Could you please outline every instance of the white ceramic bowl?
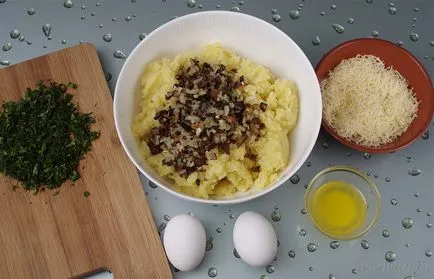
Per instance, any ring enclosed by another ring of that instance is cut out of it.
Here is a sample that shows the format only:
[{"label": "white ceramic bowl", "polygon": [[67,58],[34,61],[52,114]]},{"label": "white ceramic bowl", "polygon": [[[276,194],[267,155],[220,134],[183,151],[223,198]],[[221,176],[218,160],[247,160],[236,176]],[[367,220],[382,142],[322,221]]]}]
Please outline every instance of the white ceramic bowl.
[{"label": "white ceramic bowl", "polygon": [[[126,61],[120,73],[115,90],[114,103],[114,113],[116,128],[123,147],[131,160],[141,172],[160,187],[177,196],[192,201],[215,204],[224,204],[239,203],[259,197],[279,187],[297,171],[307,158],[315,143],[320,129],[322,114],[322,105],[320,88],[313,68],[304,53],[291,38],[274,26],[258,18],[241,13],[222,11],[197,12],[196,13],[180,17],[165,24],[156,29],[137,45]],[[146,64],[155,59],[164,56],[172,57],[179,53],[198,49],[202,46],[216,41],[242,55],[271,69],[274,74],[281,78],[294,80],[299,88],[300,112],[297,125],[290,138],[291,148],[291,157],[289,165],[282,171],[279,179],[260,192],[252,192],[240,193],[231,198],[220,200],[208,200],[192,197],[176,191],[171,187],[170,182],[162,178],[151,168],[147,165],[140,154],[131,130],[131,125],[139,104],[139,94],[137,94],[138,81]]]}]

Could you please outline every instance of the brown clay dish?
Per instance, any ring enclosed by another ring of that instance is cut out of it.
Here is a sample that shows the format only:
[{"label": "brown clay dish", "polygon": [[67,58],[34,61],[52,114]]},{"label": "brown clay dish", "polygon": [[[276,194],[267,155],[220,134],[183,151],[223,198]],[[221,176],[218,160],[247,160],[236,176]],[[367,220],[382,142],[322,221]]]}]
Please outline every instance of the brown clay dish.
[{"label": "brown clay dish", "polygon": [[376,153],[383,153],[395,151],[407,147],[425,132],[431,121],[434,110],[434,93],[431,80],[427,72],[423,66],[409,51],[386,40],[362,38],[348,41],[337,46],[328,52],[321,60],[316,68],[316,73],[320,83],[327,76],[328,72],[338,65],[342,60],[353,57],[359,54],[364,55],[373,55],[378,57],[383,60],[386,66],[391,66],[399,72],[408,82],[420,103],[417,117],[413,121],[407,131],[403,134],[395,141],[378,147],[367,147],[358,145],[336,134],[334,130],[327,125],[323,119],[322,126],[335,138],[343,144],[349,147],[363,152]]}]

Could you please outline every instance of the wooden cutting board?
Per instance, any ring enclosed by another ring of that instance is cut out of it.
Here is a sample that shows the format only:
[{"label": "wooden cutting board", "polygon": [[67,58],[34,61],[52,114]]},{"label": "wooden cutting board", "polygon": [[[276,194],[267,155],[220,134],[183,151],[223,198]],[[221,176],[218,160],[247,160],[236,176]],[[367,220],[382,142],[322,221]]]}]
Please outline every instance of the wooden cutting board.
[{"label": "wooden cutting board", "polygon": [[[73,101],[78,103],[82,112],[93,112],[97,122],[93,129],[101,131],[101,137],[94,142],[92,150],[80,164],[82,177],[73,186],[70,182],[63,184],[58,195],[53,191],[47,191],[35,195],[20,188],[12,192],[14,182],[0,175],[0,278],[72,278],[82,276],[104,268],[110,270],[116,278],[172,278],[171,273],[145,196],[135,168],[128,159],[121,146],[116,133],[113,119],[112,100],[95,48],[88,43],[73,47],[0,70],[0,103],[21,98],[27,87],[34,87],[39,80],[51,80],[64,83],[73,82],[78,84]],[[90,197],[84,197],[84,191],[89,191]]]}]

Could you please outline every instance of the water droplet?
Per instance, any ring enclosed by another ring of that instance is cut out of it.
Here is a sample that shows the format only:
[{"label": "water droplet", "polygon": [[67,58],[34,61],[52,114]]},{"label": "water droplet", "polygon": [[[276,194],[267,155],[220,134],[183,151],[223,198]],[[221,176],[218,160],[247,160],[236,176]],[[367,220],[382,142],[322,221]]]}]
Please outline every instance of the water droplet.
[{"label": "water droplet", "polygon": [[429,250],[425,251],[426,258],[427,257],[431,257],[432,256],[432,252]]},{"label": "water droplet", "polygon": [[414,42],[417,42],[419,39],[419,35],[417,33],[413,32],[411,32],[409,36],[410,40]]},{"label": "water droplet", "polygon": [[340,241],[333,241],[331,242],[330,243],[330,247],[331,249],[335,249],[339,248],[340,243],[338,242]]},{"label": "water droplet", "polygon": [[294,175],[290,178],[290,182],[293,184],[298,184],[300,180],[300,177],[296,174]]},{"label": "water droplet", "polygon": [[125,19],[127,21],[129,21],[133,18],[130,16],[126,16]]},{"label": "water droplet", "polygon": [[390,235],[390,231],[386,230],[383,230],[382,232],[382,236],[386,238],[388,238]]},{"label": "water droplet", "polygon": [[426,226],[428,228],[432,228],[432,223],[427,223]]},{"label": "water droplet", "polygon": [[271,274],[272,273],[276,270],[275,269],[274,265],[270,265],[272,264],[268,265],[266,268],[266,271]]},{"label": "water droplet", "polygon": [[378,37],[379,36],[379,32],[377,30],[373,30],[371,33],[372,36],[374,37]]},{"label": "water droplet", "polygon": [[84,14],[83,16],[82,14],[80,18],[82,19],[80,20],[82,20],[86,19],[85,18]]},{"label": "water droplet", "polygon": [[240,257],[236,249],[234,249],[233,252],[234,257],[239,258],[240,258]]},{"label": "water droplet", "polygon": [[125,59],[127,56],[120,50],[115,50],[113,54],[114,57],[120,59]]},{"label": "water droplet", "polygon": [[311,265],[308,269],[309,271],[313,271],[314,269]]},{"label": "water droplet", "polygon": [[420,193],[415,193],[414,196],[416,197],[420,197]]},{"label": "water droplet", "polygon": [[324,149],[328,149],[329,148],[329,144],[326,142],[325,141],[322,145],[322,146]]},{"label": "water droplet", "polygon": [[295,258],[295,251],[291,250],[288,252],[288,256],[291,258]]},{"label": "water droplet", "polygon": [[10,64],[10,62],[6,60],[0,60],[0,65],[3,66],[9,66]]},{"label": "water droplet", "polygon": [[423,172],[419,169],[413,168],[411,169],[410,169],[408,173],[412,176],[417,176]]},{"label": "water droplet", "polygon": [[42,26],[42,30],[45,36],[48,37],[50,36],[51,32],[51,24],[47,23],[43,25]]},{"label": "water droplet", "polygon": [[243,6],[244,5],[244,1],[239,1],[238,4],[239,6]]},{"label": "water droplet", "polygon": [[363,157],[367,160],[371,159],[372,157],[372,155],[371,154],[366,152],[366,153],[363,154]]},{"label": "water droplet", "polygon": [[282,17],[278,14],[274,14],[273,17],[272,17],[275,22],[280,22],[281,18]]},{"label": "water droplet", "polygon": [[403,279],[416,279],[412,276],[407,276]]},{"label": "water droplet", "polygon": [[369,247],[369,242],[365,240],[362,240],[361,243],[362,248],[366,250],[369,249],[370,245]]},{"label": "water droplet", "polygon": [[20,31],[16,29],[15,29],[11,31],[10,32],[10,37],[13,39],[17,39],[20,35]]},{"label": "water droplet", "polygon": [[151,181],[149,181],[149,186],[152,188],[157,188],[157,185]]},{"label": "water droplet", "polygon": [[7,43],[3,44],[2,49],[4,51],[8,51],[12,48],[12,44],[9,42],[5,42]]},{"label": "water droplet", "polygon": [[409,246],[410,248],[410,244],[409,243],[405,243],[405,245],[404,246],[408,248]]},{"label": "water droplet", "polygon": [[349,24],[353,24],[355,20],[353,19],[355,18],[349,17],[347,20],[347,21]]},{"label": "water droplet", "polygon": [[297,10],[291,10],[289,13],[290,18],[295,20],[299,18],[300,16],[300,12]]},{"label": "water droplet", "polygon": [[374,178],[379,178],[379,175],[378,174],[374,174]]},{"label": "water droplet", "polygon": [[413,219],[406,217],[408,218],[404,218],[402,221],[402,225],[405,229],[409,229],[412,228],[412,227],[414,223]]},{"label": "water droplet", "polygon": [[323,10],[321,13],[320,11],[320,15],[323,16],[326,14]]},{"label": "water droplet", "polygon": [[81,10],[85,10],[86,8],[85,4],[84,6],[83,4],[81,7]]},{"label": "water droplet", "polygon": [[274,15],[275,14],[277,14],[277,9],[273,9],[275,8],[271,9],[271,13]]},{"label": "water droplet", "polygon": [[419,8],[415,7],[414,10],[414,12],[418,12],[419,10]]},{"label": "water droplet", "polygon": [[389,10],[389,14],[394,15],[396,14],[397,10],[394,6],[390,7],[389,6],[388,12]]},{"label": "water droplet", "polygon": [[388,177],[386,177],[385,180],[386,182],[390,182],[392,180]]},{"label": "water droplet", "polygon": [[369,3],[373,3],[374,0],[366,0],[366,3],[371,4]]},{"label": "water droplet", "polygon": [[397,40],[396,45],[401,46],[403,45],[403,42],[402,41],[398,41]]},{"label": "water droplet", "polygon": [[97,1],[96,6],[99,7],[100,5],[99,1],[98,3]]},{"label": "water droplet", "polygon": [[68,42],[65,40],[61,40],[61,41],[62,44],[66,44]]},{"label": "water droplet", "polygon": [[[315,36],[312,40],[312,44],[315,46],[321,45],[320,44],[321,41],[319,36]],[[325,149],[324,144],[325,144],[327,143],[325,143],[324,142],[323,146]],[[327,148],[328,148],[328,144],[327,144]]]},{"label": "water droplet", "polygon": [[24,41],[25,38],[23,37],[25,36],[21,36],[17,39],[20,41]]},{"label": "water droplet", "polygon": [[335,275],[331,274],[330,273],[328,278],[331,279],[336,279]]},{"label": "water droplet", "polygon": [[268,279],[270,278],[266,275],[264,274],[260,276],[260,279]]},{"label": "water droplet", "polygon": [[219,226],[216,230],[217,233],[222,233],[222,228],[220,227]]},{"label": "water droplet", "polygon": [[421,208],[417,208],[416,211],[420,213],[422,210]]},{"label": "water droplet", "polygon": [[429,131],[428,131],[424,132],[424,133],[421,138],[425,140],[428,140],[429,138]]},{"label": "water droplet", "polygon": [[307,212],[307,210],[303,208],[302,210],[301,208],[301,214],[305,215]]},{"label": "water droplet", "polygon": [[2,4],[6,2],[8,0],[0,0],[0,4]]},{"label": "water droplet", "polygon": [[218,3],[216,6],[217,9],[220,9],[221,7],[220,3],[219,5]]},{"label": "water droplet", "polygon": [[147,37],[147,33],[143,33],[139,34],[139,40],[141,41]]},{"label": "water droplet", "polygon": [[281,219],[281,215],[279,211],[278,210],[274,210],[271,215],[271,219],[275,222],[279,222]]},{"label": "water droplet", "polygon": [[191,8],[195,7],[196,5],[196,1],[194,0],[187,0],[187,6]]},{"label": "water droplet", "polygon": [[43,45],[43,48],[47,48],[47,45]]},{"label": "water droplet", "polygon": [[432,215],[432,213],[431,212],[427,212],[427,214],[425,214],[429,217],[433,216]]},{"label": "water droplet", "polygon": [[352,272],[355,276],[358,272],[358,270],[356,269],[352,269]]},{"label": "water droplet", "polygon": [[229,10],[235,12],[240,12],[240,8],[236,6],[234,6]]},{"label": "water droplet", "polygon": [[390,2],[389,5],[389,7],[392,7],[396,5],[392,2]]},{"label": "water droplet", "polygon": [[27,14],[32,16],[33,15],[34,15],[36,11],[34,8],[30,8],[27,10]]},{"label": "water droplet", "polygon": [[388,251],[385,255],[385,260],[388,262],[394,262],[396,259],[396,253],[392,251]]},{"label": "water droplet", "polygon": [[317,249],[317,245],[313,243],[309,243],[307,246],[307,250],[310,252],[315,252]]},{"label": "water droplet", "polygon": [[111,42],[112,40],[112,35],[109,33],[105,33],[102,38],[104,38],[102,39],[106,42]]},{"label": "water droplet", "polygon": [[299,231],[299,235],[303,237],[306,236],[307,233],[306,232],[304,229],[302,229]]},{"label": "water droplet", "polygon": [[103,28],[103,24],[99,24],[99,28]]},{"label": "water droplet", "polygon": [[331,10],[336,10],[337,6],[334,4],[333,3],[330,7]]},{"label": "water droplet", "polygon": [[162,222],[164,223],[161,223],[158,229],[159,233],[161,233],[166,227],[166,223]]},{"label": "water droplet", "polygon": [[213,239],[211,236],[206,242],[206,251],[208,251],[212,250],[213,246]]},{"label": "water droplet", "polygon": [[66,8],[68,8],[68,9],[73,7],[73,3],[72,0],[65,0],[64,4],[62,5]]},{"label": "water droplet", "polygon": [[399,203],[398,202],[394,197],[393,199],[390,200],[392,201],[390,201],[393,206],[395,206]]},{"label": "water droplet", "polygon": [[91,12],[91,16],[95,16],[97,14],[95,12]]},{"label": "water droplet", "polygon": [[170,221],[170,216],[169,215],[165,215],[163,216],[164,220],[169,221]]},{"label": "water droplet", "polygon": [[208,271],[208,276],[211,278],[213,278],[217,276],[217,270],[214,268],[209,268]]}]

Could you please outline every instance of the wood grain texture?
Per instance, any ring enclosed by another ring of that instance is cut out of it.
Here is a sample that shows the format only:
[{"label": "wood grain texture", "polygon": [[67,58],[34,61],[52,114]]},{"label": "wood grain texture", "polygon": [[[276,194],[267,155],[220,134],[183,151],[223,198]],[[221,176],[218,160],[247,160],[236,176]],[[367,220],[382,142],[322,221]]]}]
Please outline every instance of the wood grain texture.
[{"label": "wood grain texture", "polygon": [[[112,100],[95,48],[89,44],[83,44],[0,70],[0,102],[18,99],[22,97],[27,87],[34,87],[38,81],[48,79],[62,83],[74,82],[78,84],[73,101],[78,103],[82,112],[92,112],[96,119],[94,130],[101,130],[101,137],[93,143],[92,150],[80,164],[82,178],[73,184],[68,182],[61,186],[59,195],[54,195],[55,191],[46,191],[36,195],[21,189],[12,192],[12,186],[17,183],[0,176],[0,278],[70,278],[77,277],[105,267],[114,273],[114,278],[160,278],[164,279],[172,277],[150,210],[135,168],[128,159],[121,146],[116,134],[113,117]],[[83,193],[89,190],[90,196],[86,198]]]}]

